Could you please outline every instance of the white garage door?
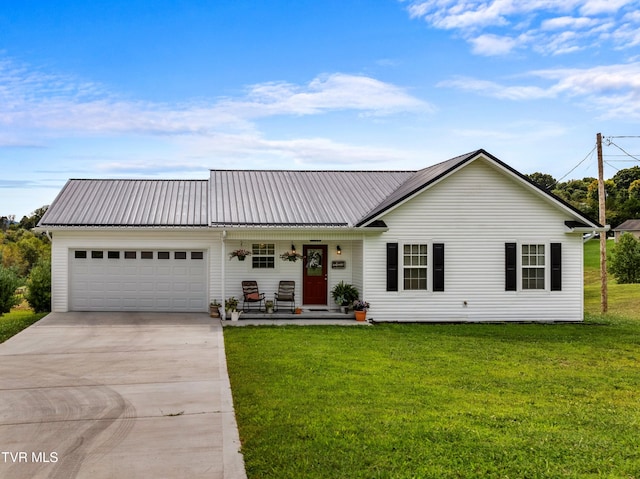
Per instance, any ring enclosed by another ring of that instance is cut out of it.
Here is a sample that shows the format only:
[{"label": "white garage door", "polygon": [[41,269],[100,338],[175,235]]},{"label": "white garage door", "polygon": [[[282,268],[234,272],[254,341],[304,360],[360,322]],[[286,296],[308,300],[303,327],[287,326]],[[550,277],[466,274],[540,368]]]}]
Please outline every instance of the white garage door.
[{"label": "white garage door", "polygon": [[98,250],[94,249],[78,249],[70,251],[70,309],[74,311],[161,311],[202,312],[207,311],[207,269],[206,252],[199,250],[143,250],[121,249]]}]

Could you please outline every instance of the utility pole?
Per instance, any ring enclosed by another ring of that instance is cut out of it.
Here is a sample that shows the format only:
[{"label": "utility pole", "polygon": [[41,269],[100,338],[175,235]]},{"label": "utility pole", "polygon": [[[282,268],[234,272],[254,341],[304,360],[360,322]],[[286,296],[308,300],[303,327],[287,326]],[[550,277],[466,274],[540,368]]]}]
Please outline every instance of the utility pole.
[{"label": "utility pole", "polygon": [[[599,213],[599,222],[604,227],[606,223],[606,212],[604,176],[602,145],[602,137],[601,133],[597,133],[597,138],[598,179]],[[606,265],[606,231],[600,232],[600,265],[601,287],[601,314],[607,313],[608,307],[607,272]]]}]

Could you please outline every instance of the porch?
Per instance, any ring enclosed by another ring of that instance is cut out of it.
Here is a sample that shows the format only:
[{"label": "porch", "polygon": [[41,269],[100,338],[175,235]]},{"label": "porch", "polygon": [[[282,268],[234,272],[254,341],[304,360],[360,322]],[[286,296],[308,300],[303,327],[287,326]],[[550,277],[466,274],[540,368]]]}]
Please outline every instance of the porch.
[{"label": "porch", "polygon": [[369,325],[369,322],[362,322],[356,321],[353,312],[343,313],[336,310],[332,310],[308,308],[303,307],[300,313],[292,313],[288,310],[282,310],[278,312],[271,313],[267,313],[254,310],[241,314],[238,321],[225,320],[221,320],[223,326],[273,325]]},{"label": "porch", "polygon": [[[213,272],[219,274],[219,289],[213,286],[211,298],[223,297],[223,307],[229,299],[237,300],[237,309],[241,311],[247,306],[249,310],[240,316],[239,322],[254,320],[277,321],[284,320],[355,321],[353,313],[345,314],[340,312],[331,294],[332,289],[340,282],[351,284],[362,293],[363,287],[363,233],[345,232],[331,230],[314,232],[314,237],[309,237],[309,232],[296,229],[288,232],[231,230],[223,237],[222,252],[219,268],[214,267]],[[285,300],[277,301],[283,282],[293,284],[294,299],[293,304]],[[265,313],[268,301],[280,311],[272,313]],[[302,308],[301,314],[291,314],[291,307]],[[242,259],[238,255],[239,250],[248,252]],[[244,297],[250,298],[246,306]]]}]

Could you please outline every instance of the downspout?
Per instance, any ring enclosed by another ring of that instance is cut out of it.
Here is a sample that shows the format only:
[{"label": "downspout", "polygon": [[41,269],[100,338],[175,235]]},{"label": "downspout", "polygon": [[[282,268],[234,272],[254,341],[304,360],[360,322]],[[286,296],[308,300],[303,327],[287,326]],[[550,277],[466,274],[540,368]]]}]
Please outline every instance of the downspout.
[{"label": "downspout", "polygon": [[225,299],[226,296],[225,291],[225,261],[226,253],[225,242],[227,234],[227,230],[223,230],[221,237],[221,266],[220,270],[221,278],[221,292],[222,296],[221,300],[222,306],[222,311],[221,316],[223,320],[227,320],[226,316]]},{"label": "downspout", "polygon": [[46,236],[49,240],[51,244],[52,242],[52,236],[50,234],[49,230],[46,230],[45,233]]}]

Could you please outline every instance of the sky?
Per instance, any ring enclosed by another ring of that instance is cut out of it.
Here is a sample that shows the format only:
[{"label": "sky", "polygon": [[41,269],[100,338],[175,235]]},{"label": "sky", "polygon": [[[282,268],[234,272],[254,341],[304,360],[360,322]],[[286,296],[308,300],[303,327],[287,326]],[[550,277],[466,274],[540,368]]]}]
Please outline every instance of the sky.
[{"label": "sky", "polygon": [[522,173],[547,172],[559,180],[597,176],[596,133],[603,133],[606,177],[640,163],[640,0],[91,0],[0,0],[0,216],[15,215],[17,220],[52,201],[69,178],[207,178],[209,169],[284,169],[415,170],[482,148]]}]

